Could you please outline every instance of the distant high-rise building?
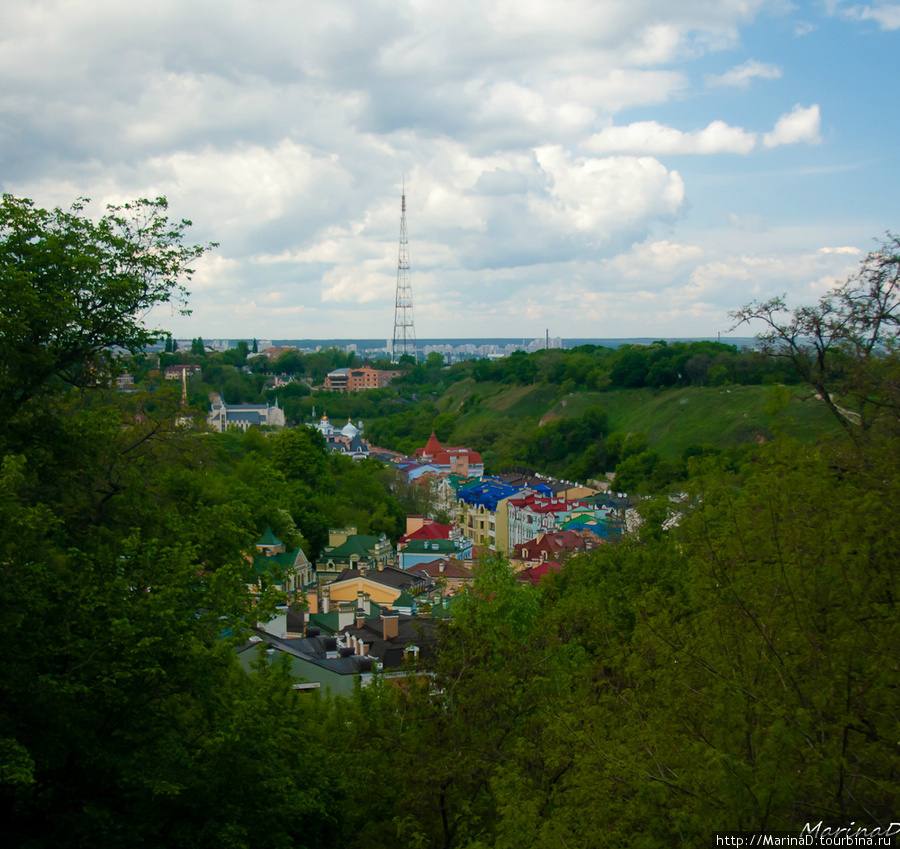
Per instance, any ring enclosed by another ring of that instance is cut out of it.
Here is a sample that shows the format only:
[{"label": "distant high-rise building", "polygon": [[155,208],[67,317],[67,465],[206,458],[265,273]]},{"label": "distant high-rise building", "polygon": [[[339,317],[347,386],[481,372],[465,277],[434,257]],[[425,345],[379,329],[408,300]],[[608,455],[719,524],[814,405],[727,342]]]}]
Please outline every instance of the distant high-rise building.
[{"label": "distant high-rise building", "polygon": [[395,363],[406,353],[417,359],[417,349],[413,318],[412,292],[409,277],[409,256],[406,215],[405,185],[401,201],[401,211],[399,249],[393,338],[391,350],[391,358]]}]

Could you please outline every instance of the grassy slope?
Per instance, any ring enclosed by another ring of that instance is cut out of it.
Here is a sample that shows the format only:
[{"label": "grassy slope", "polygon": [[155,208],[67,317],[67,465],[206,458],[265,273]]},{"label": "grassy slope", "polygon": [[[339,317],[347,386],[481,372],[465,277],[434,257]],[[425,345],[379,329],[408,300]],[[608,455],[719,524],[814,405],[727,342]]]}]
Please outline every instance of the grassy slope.
[{"label": "grassy slope", "polygon": [[790,388],[791,400],[785,409],[774,415],[768,412],[772,389],[767,386],[742,386],[661,390],[641,389],[575,393],[559,400],[558,388],[545,385],[518,387],[463,381],[451,387],[441,400],[441,409],[457,411],[464,400],[474,392],[483,398],[476,408],[461,417],[459,429],[465,431],[499,417],[537,423],[543,416],[576,417],[592,406],[602,407],[609,414],[609,431],[643,431],[648,434],[651,445],[665,457],[678,457],[688,445],[708,443],[723,447],[771,437],[779,427],[804,442],[838,431],[837,425],[821,403],[809,398],[802,388]]}]

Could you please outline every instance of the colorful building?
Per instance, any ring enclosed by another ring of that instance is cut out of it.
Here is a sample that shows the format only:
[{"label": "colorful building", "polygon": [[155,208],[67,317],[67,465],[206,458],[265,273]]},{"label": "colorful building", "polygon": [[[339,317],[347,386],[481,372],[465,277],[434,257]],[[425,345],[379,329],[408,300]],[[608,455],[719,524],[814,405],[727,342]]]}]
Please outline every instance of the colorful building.
[{"label": "colorful building", "polygon": [[433,431],[424,448],[416,449],[415,456],[419,463],[436,465],[441,472],[468,477],[482,478],[484,471],[483,462],[479,453],[464,447],[450,447],[441,445]]},{"label": "colorful building", "polygon": [[369,365],[356,368],[340,368],[328,373],[324,382],[324,388],[328,390],[355,392],[386,387],[396,377],[400,375],[399,371],[373,369]]}]

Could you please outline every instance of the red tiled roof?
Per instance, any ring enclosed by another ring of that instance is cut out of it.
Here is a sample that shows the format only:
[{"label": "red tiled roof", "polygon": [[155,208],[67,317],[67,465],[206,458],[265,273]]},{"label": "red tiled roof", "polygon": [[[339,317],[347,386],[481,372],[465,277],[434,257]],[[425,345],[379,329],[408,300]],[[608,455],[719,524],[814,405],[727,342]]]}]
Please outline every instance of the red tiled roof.
[{"label": "red tiled roof", "polygon": [[545,552],[548,557],[553,559],[562,552],[584,551],[596,546],[589,545],[584,535],[576,531],[568,530],[548,533],[515,547],[515,552],[522,560],[539,559]]},{"label": "red tiled roof", "polygon": [[587,505],[578,501],[567,501],[564,499],[553,499],[530,494],[522,498],[514,499],[510,499],[509,504],[519,508],[527,508],[536,513],[548,513],[567,512],[568,510],[584,508],[587,509]]},{"label": "red tiled roof", "polygon": [[452,457],[467,455],[469,463],[474,464],[480,464],[482,460],[479,453],[465,448],[459,447],[457,448],[444,448],[440,451],[432,456],[432,462],[441,465],[450,465]]},{"label": "red tiled roof", "polygon": [[537,587],[543,577],[550,572],[558,572],[562,570],[562,565],[553,561],[546,561],[524,570],[518,574],[518,580],[524,583],[528,582]]},{"label": "red tiled roof", "polygon": [[418,529],[400,538],[398,542],[403,543],[413,540],[433,540],[440,539],[449,540],[452,527],[433,522],[424,525]]},{"label": "red tiled roof", "polygon": [[456,447],[442,446],[433,431],[424,448],[415,449],[415,456],[420,459],[427,457],[433,462],[440,465],[450,465],[450,457],[455,456],[467,455],[470,463],[479,464],[483,461],[479,453],[464,447]]}]

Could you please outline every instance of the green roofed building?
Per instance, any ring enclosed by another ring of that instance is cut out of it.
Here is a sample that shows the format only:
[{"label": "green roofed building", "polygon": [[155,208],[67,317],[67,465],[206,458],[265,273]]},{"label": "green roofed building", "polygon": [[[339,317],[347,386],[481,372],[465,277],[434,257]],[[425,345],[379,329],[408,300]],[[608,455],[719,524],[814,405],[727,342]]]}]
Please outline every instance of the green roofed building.
[{"label": "green roofed building", "polygon": [[274,587],[292,596],[298,595],[313,582],[313,569],[301,548],[297,547],[288,552],[285,545],[276,537],[271,528],[267,528],[257,543],[258,554],[253,558],[254,578],[251,588],[257,592],[264,586]]},{"label": "green roofed building", "polygon": [[320,583],[329,583],[346,569],[378,569],[390,565],[394,559],[394,550],[390,542],[384,534],[379,536],[358,534],[356,527],[349,527],[329,530],[329,545],[324,548],[317,561],[317,575]]}]

